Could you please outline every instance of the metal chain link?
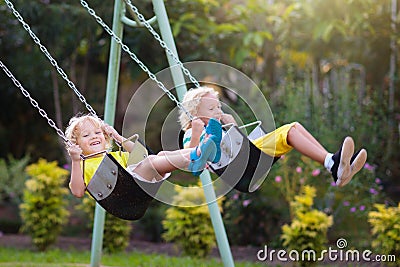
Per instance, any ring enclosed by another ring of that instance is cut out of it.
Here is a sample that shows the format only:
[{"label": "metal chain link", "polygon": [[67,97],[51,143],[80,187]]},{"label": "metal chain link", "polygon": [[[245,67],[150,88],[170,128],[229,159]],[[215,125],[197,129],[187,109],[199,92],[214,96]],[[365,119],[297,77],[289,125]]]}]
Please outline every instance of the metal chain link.
[{"label": "metal chain link", "polygon": [[200,85],[198,81],[192,76],[190,72],[183,64],[179,59],[168,46],[162,39],[160,36],[154,29],[147,21],[142,14],[141,14],[136,6],[134,6],[130,0],[125,0],[125,1],[135,14],[137,17],[150,32],[153,36],[160,44],[160,45],[174,60],[177,63],[184,73],[184,74],[188,76],[192,83],[194,83],[196,87],[200,87]]},{"label": "metal chain link", "polygon": [[31,29],[29,25],[27,24],[19,13],[14,7],[12,3],[8,0],[4,0],[9,8],[12,12],[13,14],[18,20],[22,25],[23,27],[29,34],[33,40],[39,47],[40,49],[48,59],[50,63],[54,66],[63,79],[67,82],[68,86],[73,90],[79,99],[85,106],[90,113],[95,116],[97,116],[95,111],[87,102],[85,98],[79,91],[76,87],[74,83],[71,81],[63,70],[58,64],[56,60],[52,57],[44,45],[42,45],[39,39],[36,35]]},{"label": "metal chain link", "polygon": [[71,145],[71,141],[67,139],[62,130],[57,127],[55,123],[52,119],[48,117],[47,113],[41,108],[36,100],[32,98],[30,94],[15,77],[8,69],[3,63],[0,59],[0,66],[6,74],[20,90],[25,97],[29,99],[33,107],[37,109],[40,115],[47,120],[48,124],[54,129],[55,129],[57,133],[64,141],[65,142]]},{"label": "metal chain link", "polygon": [[177,99],[165,86],[162,82],[157,79],[156,75],[152,73],[144,63],[137,57],[135,53],[131,51],[127,45],[122,42],[122,41],[112,30],[95,12],[92,8],[90,8],[87,2],[83,0],[81,0],[81,5],[87,10],[90,15],[94,17],[98,24],[102,26],[106,31],[121,47],[140,67],[149,77],[152,81],[156,82],[157,86],[163,90],[172,101],[176,104],[178,108],[184,111],[191,121],[194,118],[184,107]]}]

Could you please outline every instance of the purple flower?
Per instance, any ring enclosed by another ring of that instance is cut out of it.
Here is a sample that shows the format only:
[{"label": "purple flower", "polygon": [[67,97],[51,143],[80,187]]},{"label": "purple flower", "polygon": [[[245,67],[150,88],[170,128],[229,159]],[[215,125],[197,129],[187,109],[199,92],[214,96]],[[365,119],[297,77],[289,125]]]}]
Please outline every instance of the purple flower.
[{"label": "purple flower", "polygon": [[375,180],[376,184],[380,184],[381,183],[381,179],[380,178],[376,178]]},{"label": "purple flower", "polygon": [[235,193],[232,198],[232,199],[237,200],[239,198],[239,194],[237,193]]},{"label": "purple flower", "polygon": [[336,184],[333,180],[333,182],[331,182],[331,186],[336,186]]},{"label": "purple flower", "polygon": [[373,171],[374,170],[374,166],[370,165],[369,163],[365,163],[364,168],[370,171]]},{"label": "purple flower", "polygon": [[298,173],[302,173],[302,168],[298,166],[297,168],[296,166],[296,172]]},{"label": "purple flower", "polygon": [[360,211],[364,211],[365,210],[365,206],[363,205],[362,204],[359,208]]},{"label": "purple flower", "polygon": [[314,176],[314,177],[319,175],[321,173],[320,169],[316,169],[312,171],[312,176]]},{"label": "purple flower", "polygon": [[345,206],[349,206],[350,205],[349,201],[344,201],[343,204]]},{"label": "purple flower", "polygon": [[65,164],[64,163],[63,168],[67,170],[71,170],[71,168],[69,164]]},{"label": "purple flower", "polygon": [[352,213],[356,211],[356,207],[352,207],[351,209],[350,207],[350,212],[352,212]]},{"label": "purple flower", "polygon": [[282,181],[282,177],[280,176],[276,176],[275,178],[275,182],[280,183]]},{"label": "purple flower", "polygon": [[243,201],[243,206],[246,207],[251,203],[251,200],[249,199]]},{"label": "purple flower", "polygon": [[374,195],[378,194],[378,193],[374,188],[370,188],[369,192]]}]

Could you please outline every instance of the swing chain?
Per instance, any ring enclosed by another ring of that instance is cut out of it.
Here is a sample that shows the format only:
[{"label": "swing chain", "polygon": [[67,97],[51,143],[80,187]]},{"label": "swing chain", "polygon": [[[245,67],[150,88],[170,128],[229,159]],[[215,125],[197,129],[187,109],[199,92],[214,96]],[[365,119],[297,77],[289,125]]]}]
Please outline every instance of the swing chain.
[{"label": "swing chain", "polygon": [[106,31],[121,47],[140,67],[149,77],[152,80],[158,85],[158,87],[162,89],[172,101],[176,104],[179,109],[183,110],[190,119],[191,120],[194,118],[191,113],[188,112],[184,107],[177,99],[174,94],[169,91],[162,82],[157,79],[156,75],[151,72],[148,68],[136,55],[136,54],[131,51],[127,45],[122,42],[121,38],[118,37],[112,30],[96,13],[92,8],[90,8],[87,2],[83,0],[81,0],[81,5],[87,10],[89,14],[95,18],[95,19]]},{"label": "swing chain", "polygon": [[85,98],[79,91],[76,87],[74,83],[71,81],[63,70],[58,64],[56,60],[52,57],[44,45],[41,44],[40,40],[36,35],[31,29],[30,27],[24,20],[20,14],[14,7],[12,3],[8,0],[4,0],[14,15],[22,25],[25,30],[27,31],[35,43],[38,45],[40,49],[50,61],[51,65],[53,65],[61,76],[67,83],[69,87],[73,90],[78,97],[80,101],[84,104],[87,109],[92,115],[97,116],[95,111],[94,110],[87,102]]},{"label": "swing chain", "polygon": [[125,0],[126,4],[130,7],[140,21],[149,31],[153,36],[159,43],[162,48],[170,55],[179,66],[182,70],[186,76],[188,76],[191,81],[197,88],[201,86],[200,85],[198,81],[192,76],[190,72],[173,52],[162,39],[160,36],[154,29],[150,24],[139,11],[136,6],[134,6],[130,0]]},{"label": "swing chain", "polygon": [[57,127],[55,123],[52,119],[48,117],[47,113],[41,108],[36,100],[32,98],[30,94],[15,77],[8,69],[3,63],[0,59],[0,66],[6,74],[20,90],[25,97],[29,99],[32,106],[38,110],[40,115],[47,120],[47,121],[50,126],[51,127],[56,130],[57,134],[67,143],[71,145],[71,141],[67,139],[62,130]]}]

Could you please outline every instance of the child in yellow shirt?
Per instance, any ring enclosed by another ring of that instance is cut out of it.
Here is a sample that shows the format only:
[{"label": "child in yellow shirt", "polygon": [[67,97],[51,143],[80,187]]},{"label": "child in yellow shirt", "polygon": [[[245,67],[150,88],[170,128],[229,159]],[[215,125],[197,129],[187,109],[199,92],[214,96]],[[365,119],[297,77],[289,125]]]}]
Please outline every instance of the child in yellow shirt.
[{"label": "child in yellow shirt", "polygon": [[[88,183],[94,174],[100,164],[105,152],[110,146],[111,139],[114,139],[122,144],[129,153],[133,150],[134,142],[124,142],[125,140],[114,128],[108,125],[96,116],[90,115],[74,116],[70,121],[66,131],[66,137],[71,141],[72,145],[68,145],[67,149],[72,161],[70,184],[70,188],[73,195],[77,197],[83,197]],[[121,165],[141,178],[150,182],[167,178],[171,171],[179,169],[187,169],[197,176],[202,172],[208,161],[215,162],[220,156],[220,151],[216,150],[220,145],[222,128],[220,123],[216,120],[211,120],[206,130],[204,141],[200,142],[196,148],[191,148],[172,151],[162,151],[155,155],[150,155],[134,166],[127,166],[128,153],[117,153],[112,154]],[[88,159],[85,163],[85,176],[82,169],[82,162],[81,155],[86,156],[99,153],[95,158]]]}]

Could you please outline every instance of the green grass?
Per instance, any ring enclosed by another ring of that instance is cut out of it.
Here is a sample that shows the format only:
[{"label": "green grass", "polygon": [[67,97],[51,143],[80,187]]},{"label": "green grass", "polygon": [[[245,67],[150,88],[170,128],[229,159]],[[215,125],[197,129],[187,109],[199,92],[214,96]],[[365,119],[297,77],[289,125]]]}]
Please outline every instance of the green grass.
[{"label": "green grass", "polygon": [[[26,249],[4,248],[0,247],[0,267],[86,267],[90,265],[90,251],[82,251],[82,252],[71,250],[66,251],[57,249],[53,249],[45,252],[38,252]],[[202,267],[215,266],[224,266],[220,259],[196,259],[188,257],[170,257],[165,255],[151,254],[144,254],[136,252],[125,252],[127,253],[103,254],[101,260],[101,265],[104,266],[132,267],[133,266],[138,267],[142,266],[151,267],[159,267],[172,266],[177,267],[198,266]],[[252,267],[267,266],[263,263],[235,262],[235,266],[242,267]]]}]

